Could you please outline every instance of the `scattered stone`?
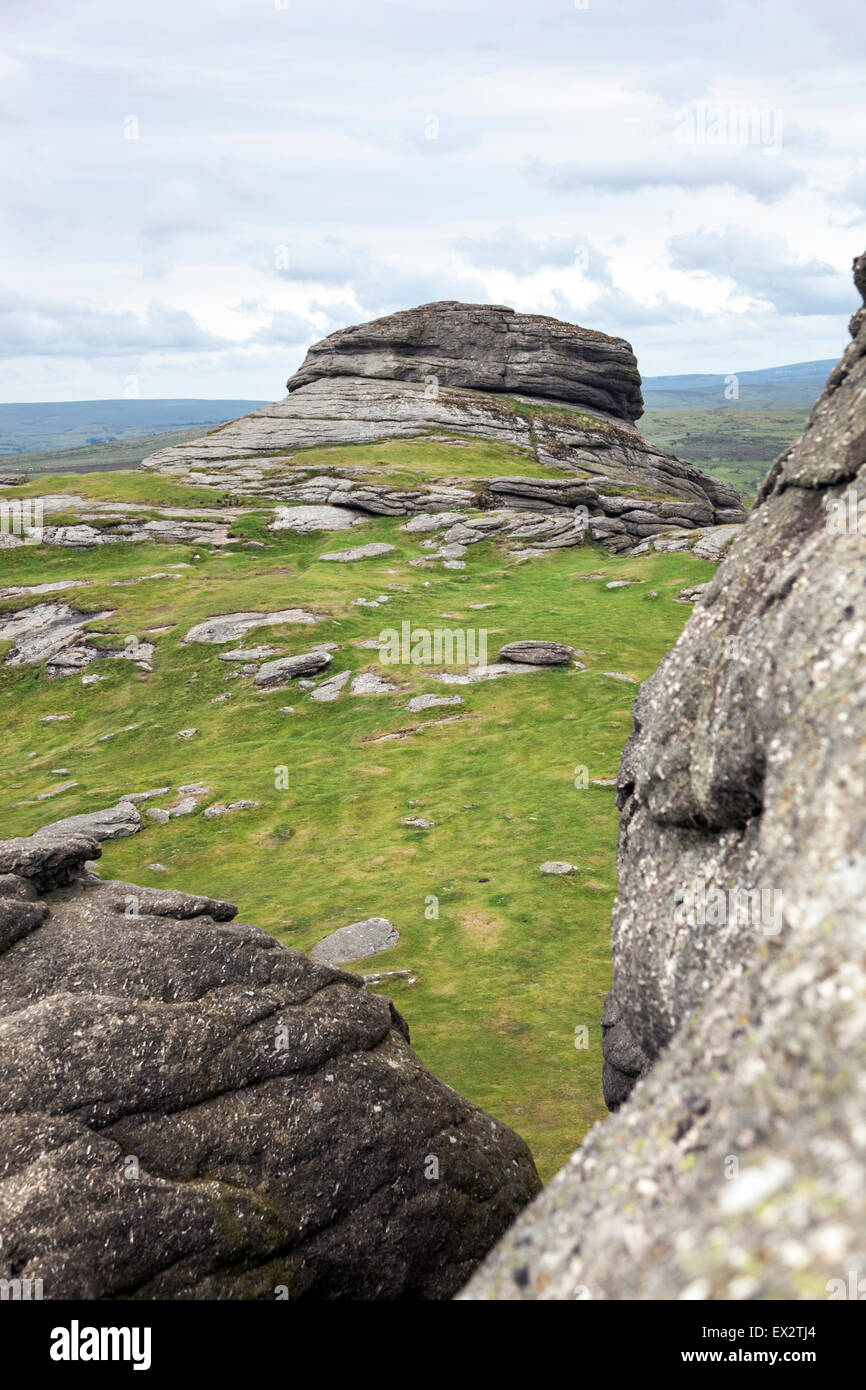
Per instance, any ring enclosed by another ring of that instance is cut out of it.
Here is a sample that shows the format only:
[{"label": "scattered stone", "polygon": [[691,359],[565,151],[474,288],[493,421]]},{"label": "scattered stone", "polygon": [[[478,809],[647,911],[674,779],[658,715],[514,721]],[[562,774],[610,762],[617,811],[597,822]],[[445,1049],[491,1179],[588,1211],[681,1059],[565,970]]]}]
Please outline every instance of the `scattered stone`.
[{"label": "scattered stone", "polygon": [[300,676],[304,676],[321,670],[330,664],[333,658],[329,652],[322,650],[316,650],[264,663],[255,674],[254,683],[258,688],[267,688],[281,685]]},{"label": "scattered stone", "polygon": [[498,678],[509,675],[537,673],[548,669],[543,666],[510,661],[497,664],[483,665],[469,668],[466,673],[439,672],[431,672],[431,678],[446,684],[454,684],[465,685]]},{"label": "scattered stone", "polygon": [[194,642],[199,643],[217,644],[241,641],[249,631],[259,628],[293,623],[302,624],[313,624],[318,621],[314,615],[302,609],[294,608],[268,613],[252,611],[218,615],[192,627],[183,639],[185,644]]},{"label": "scattered stone", "polygon": [[323,561],[333,561],[343,563],[372,558],[377,558],[395,550],[395,546],[385,543],[369,543],[364,545],[341,551],[322,554],[318,558]]},{"label": "scattered stone", "polygon": [[199,800],[196,796],[191,795],[183,797],[176,805],[168,809],[168,817],[172,819],[186,816],[193,813],[199,804]]},{"label": "scattered stone", "polygon": [[57,722],[67,721],[73,717],[71,713],[67,713],[63,714],[51,714],[40,717],[38,722],[42,723]]},{"label": "scattered stone", "polygon": [[159,824],[169,823],[170,818],[169,811],[156,807],[146,808],[145,814],[155,822]]},{"label": "scattered stone", "polygon": [[352,680],[351,693],[358,695],[372,695],[390,692],[396,690],[397,686],[373,673],[361,673]]},{"label": "scattered stone", "polygon": [[190,728],[178,731],[177,737],[188,740],[196,736],[200,731],[196,728]]},{"label": "scattered stone", "polygon": [[373,917],[352,923],[333,932],[314,945],[310,953],[314,960],[332,965],[357,960],[392,948],[398,944],[399,933],[390,921],[383,917]]},{"label": "scattered stone", "polygon": [[124,800],[137,804],[155,797],[167,794],[170,790],[170,786],[166,785],[158,788],[136,793],[125,794]]},{"label": "scattered stone", "polygon": [[675,601],[694,604],[700,602],[709,586],[709,580],[707,582],[685,588],[680,593]]},{"label": "scattered stone", "polygon": [[423,817],[409,817],[404,819],[403,823],[408,826],[418,828],[432,828],[436,827],[438,823]]},{"label": "scattered stone", "polygon": [[238,648],[218,654],[219,659],[226,661],[235,661],[252,663],[260,661],[277,653],[279,648],[266,645],[261,645],[248,648]]},{"label": "scattered stone", "polygon": [[561,875],[566,875],[578,871],[579,866],[565,861],[547,861],[540,866],[539,871],[546,874]]},{"label": "scattered stone", "polygon": [[346,670],[328,678],[311,692],[311,699],[321,703],[333,702],[338,699],[345,686],[351,678],[351,670]]},{"label": "scattered stone", "polygon": [[415,696],[406,704],[405,709],[411,712],[419,712],[433,707],[462,705],[464,702],[462,697],[456,695],[452,696],[439,696],[431,694]]},{"label": "scattered stone", "polygon": [[639,683],[636,678],[626,673],[611,671],[605,671],[601,673],[608,677],[621,681],[635,684]]},{"label": "scattered stone", "polygon": [[150,864],[149,863],[148,868],[153,871],[168,872],[168,867],[158,862],[154,862]]},{"label": "scattered stone", "polygon": [[255,809],[259,807],[260,803],[253,800],[240,800],[232,803],[217,803],[207,807],[204,812],[205,818],[214,818],[242,810]]},{"label": "scattered stone", "polygon": [[69,835],[80,835],[91,840],[102,841],[128,837],[141,829],[141,817],[136,807],[129,800],[121,799],[116,806],[99,811],[84,813],[67,817],[42,827],[35,832],[35,837],[48,838]]},{"label": "scattered stone", "polygon": [[508,661],[540,666],[567,665],[576,653],[572,647],[556,642],[536,640],[510,642],[501,648],[499,654],[500,661]]}]

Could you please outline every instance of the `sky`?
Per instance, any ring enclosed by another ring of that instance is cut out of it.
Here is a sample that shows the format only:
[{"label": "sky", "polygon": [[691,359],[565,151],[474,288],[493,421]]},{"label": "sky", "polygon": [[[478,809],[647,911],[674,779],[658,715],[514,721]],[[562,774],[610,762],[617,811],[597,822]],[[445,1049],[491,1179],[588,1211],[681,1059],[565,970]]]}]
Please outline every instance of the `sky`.
[{"label": "sky", "polygon": [[726,0],[318,0],[38,0],[0,0],[0,401],[38,401],[142,397],[279,398],[310,343],[343,326],[437,299],[503,303],[628,338],[644,375],[739,371],[840,355],[856,300],[849,264],[866,246],[866,12],[862,0]]}]

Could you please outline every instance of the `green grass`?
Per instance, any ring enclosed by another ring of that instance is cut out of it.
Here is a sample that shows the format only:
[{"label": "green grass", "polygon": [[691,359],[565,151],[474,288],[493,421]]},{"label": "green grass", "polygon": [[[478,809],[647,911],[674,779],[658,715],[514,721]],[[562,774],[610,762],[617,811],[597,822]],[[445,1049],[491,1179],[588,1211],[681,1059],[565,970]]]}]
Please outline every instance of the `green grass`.
[{"label": "green grass", "polygon": [[522,476],[563,478],[563,471],[539,464],[529,451],[510,444],[484,440],[466,435],[453,434],[449,437],[416,436],[410,439],[389,439],[362,445],[318,446],[292,452],[280,457],[287,465],[324,472],[352,465],[354,476],[375,480],[385,478],[394,485],[414,487],[440,478],[481,479],[519,472]]},{"label": "green grass", "polygon": [[[683,587],[711,577],[711,566],[686,554],[617,558],[590,546],[519,565],[490,542],[470,548],[465,572],[413,568],[408,560],[426,552],[391,518],[376,519],[353,533],[351,543],[384,539],[398,548],[381,559],[347,566],[323,562],[317,556],[349,542],[340,536],[268,533],[263,517],[244,517],[240,529],[266,543],[262,550],[119,544],[85,552],[29,547],[0,553],[3,585],[84,578],[95,582],[69,593],[77,608],[115,610],[97,625],[114,642],[162,625],[152,674],[113,660],[92,667],[108,679],[85,688],[77,677],[49,682],[41,668],[0,669],[4,835],[28,833],[53,818],[111,805],[124,792],[205,779],[217,800],[255,799],[261,809],[215,820],[196,813],[104,846],[102,874],[224,897],[240,904],[240,914],[301,951],[335,928],[368,915],[387,915],[401,931],[398,948],[352,967],[363,971],[411,968],[417,980],[383,984],[409,1022],[415,1047],[433,1072],[526,1136],[544,1178],[561,1166],[591,1124],[602,1116],[600,1016],[610,977],[610,917],[615,890],[617,816],[612,788],[573,786],[577,765],[595,779],[616,775],[637,688],[602,674],[616,670],[644,680],[676,639],[690,610],[673,600]],[[215,646],[181,644],[189,626],[217,613],[301,605],[322,616],[317,626],[262,630],[248,637],[295,653],[323,641],[340,643],[331,671],[376,669],[401,685],[396,693],[319,705],[298,689],[258,693],[249,678],[231,677]],[[546,636],[583,649],[588,670],[560,669],[465,687],[442,687],[424,667],[378,667],[377,652],[351,646],[405,620],[425,628],[485,626],[491,660],[506,640]],[[353,450],[353,459],[386,457],[450,476],[463,453],[453,446],[415,441]],[[462,695],[466,706],[408,713],[407,698],[426,691]],[[374,742],[380,735],[456,714],[463,719],[393,742]],[[180,577],[115,588],[110,582],[181,564]],[[547,859],[566,859],[581,866],[572,877],[543,877],[537,867]],[[80,785],[44,803],[14,807],[69,778]],[[501,446],[479,444],[472,451],[503,472]],[[145,476],[145,493],[151,499],[178,485]],[[438,821],[433,830],[411,829],[401,822],[412,814]],[[138,493],[140,475],[114,475],[111,484]],[[356,606],[354,599],[391,593],[378,610]],[[643,581],[630,589],[606,590],[605,582],[624,576]],[[589,1025],[590,1047],[575,1050],[575,1027]],[[72,712],[67,722],[40,724],[41,715]],[[289,769],[289,790],[275,787],[281,766]],[[438,919],[424,914],[432,894],[439,901]],[[176,733],[191,726],[201,733],[186,743]]]}]

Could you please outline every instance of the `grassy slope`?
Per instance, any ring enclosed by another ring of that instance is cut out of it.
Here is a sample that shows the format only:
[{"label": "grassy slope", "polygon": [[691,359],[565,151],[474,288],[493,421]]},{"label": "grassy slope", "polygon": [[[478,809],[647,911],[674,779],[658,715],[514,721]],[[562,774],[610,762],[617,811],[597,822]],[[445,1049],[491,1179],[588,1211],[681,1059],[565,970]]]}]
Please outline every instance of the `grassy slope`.
[{"label": "grassy slope", "polygon": [[[602,1110],[599,1018],[610,976],[609,925],[616,880],[614,789],[574,789],[574,767],[584,764],[591,778],[614,776],[631,721],[635,687],[602,674],[614,670],[644,679],[675,640],[690,610],[672,600],[683,586],[709,578],[711,567],[685,554],[617,559],[589,546],[518,565],[490,543],[470,548],[465,572],[411,568],[405,561],[425,552],[390,519],[378,519],[346,536],[272,534],[249,517],[238,528],[266,540],[266,549],[224,553],[142,545],[81,552],[34,547],[0,554],[2,584],[81,578],[98,581],[69,595],[76,606],[116,610],[98,626],[116,638],[166,625],[150,675],[119,661],[94,666],[107,680],[85,688],[77,678],[50,682],[39,669],[0,670],[0,709],[6,734],[0,754],[5,835],[30,831],[51,819],[112,804],[122,792],[205,779],[218,800],[255,798],[262,809],[212,821],[198,813],[104,847],[103,874],[218,895],[240,903],[241,914],[302,951],[344,923],[372,914],[388,915],[402,933],[398,948],[357,966],[360,970],[412,968],[418,982],[383,985],[409,1020],[415,1047],[436,1074],[525,1134],[545,1178],[557,1169]],[[268,629],[249,637],[299,652],[315,642],[339,641],[332,671],[375,669],[377,653],[349,645],[409,618],[415,627],[487,626],[491,657],[506,640],[544,635],[585,649],[586,673],[567,668],[466,687],[443,687],[418,666],[382,669],[402,686],[399,693],[316,705],[300,689],[261,694],[218,659],[218,646],[180,645],[189,626],[217,612],[302,605],[324,615],[315,628]],[[318,561],[319,553],[379,538],[399,548],[381,559],[345,567]],[[411,693],[463,694],[466,707],[411,715],[403,707]],[[459,712],[466,718],[398,742],[370,743],[376,735]],[[180,564],[179,577],[110,588],[109,582]],[[574,877],[542,877],[537,868],[546,859],[568,859],[582,868]],[[80,785],[46,802],[9,809],[69,777]],[[377,610],[353,605],[355,597],[383,595],[389,582],[408,587]],[[141,476],[116,474],[86,486],[139,490]],[[414,813],[439,822],[428,832],[401,824]],[[641,578],[633,589],[605,590],[606,579]],[[590,1049],[575,1050],[574,1030],[589,1024]],[[289,790],[275,790],[275,768],[289,767]],[[69,722],[40,724],[40,715],[71,711]],[[439,920],[424,917],[430,894],[440,898]],[[187,743],[176,732],[193,725],[201,732]],[[467,605],[486,602],[496,606],[476,614]]]}]

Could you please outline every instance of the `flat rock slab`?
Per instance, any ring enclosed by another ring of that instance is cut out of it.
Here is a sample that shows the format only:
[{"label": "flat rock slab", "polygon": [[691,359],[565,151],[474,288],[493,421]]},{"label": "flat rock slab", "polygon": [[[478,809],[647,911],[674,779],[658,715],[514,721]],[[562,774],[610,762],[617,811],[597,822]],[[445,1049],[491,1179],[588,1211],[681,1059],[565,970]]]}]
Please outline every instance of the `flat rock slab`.
[{"label": "flat rock slab", "polygon": [[537,673],[546,670],[544,666],[513,662],[505,662],[497,664],[483,665],[471,668],[465,673],[442,672],[431,673],[431,677],[445,684],[465,685],[517,674]]},{"label": "flat rock slab", "polygon": [[350,508],[321,504],[277,508],[274,519],[268,529],[272,531],[282,531],[289,530],[304,534],[317,531],[335,531],[348,529],[367,519],[362,512]]},{"label": "flat rock slab", "polygon": [[351,690],[354,695],[372,695],[391,692],[397,689],[397,686],[373,673],[362,673],[355,677],[352,683]]},{"label": "flat rock slab", "polygon": [[539,872],[554,875],[566,875],[578,871],[578,866],[566,861],[548,861],[539,866]]},{"label": "flat rock slab", "polygon": [[543,666],[567,665],[576,653],[572,647],[556,642],[537,640],[526,640],[508,643],[499,650],[499,660]]},{"label": "flat rock slab", "polygon": [[131,801],[121,800],[116,806],[102,810],[70,816],[44,826],[35,832],[35,836],[52,838],[62,835],[82,834],[99,841],[129,837],[141,829],[141,815]]},{"label": "flat rock slab", "polygon": [[263,660],[278,653],[279,648],[267,645],[259,645],[248,648],[236,648],[226,652],[218,653],[219,659],[227,661],[250,662]]},{"label": "flat rock slab", "polygon": [[381,917],[370,917],[350,924],[337,930],[321,940],[311,949],[310,956],[317,961],[334,965],[356,960],[393,948],[399,942],[399,932],[388,919]]},{"label": "flat rock slab", "polygon": [[333,561],[342,563],[380,557],[394,551],[396,547],[386,543],[368,543],[368,544],[336,552],[331,552],[320,555],[319,559],[325,561]]},{"label": "flat rock slab", "polygon": [[461,696],[438,696],[431,693],[414,697],[404,707],[411,712],[419,712],[433,707],[462,705],[464,702]]},{"label": "flat rock slab", "polygon": [[184,643],[200,643],[217,644],[241,641],[248,632],[258,628],[292,623],[313,624],[318,620],[314,615],[299,607],[269,613],[250,611],[218,615],[192,627],[185,636]]}]

